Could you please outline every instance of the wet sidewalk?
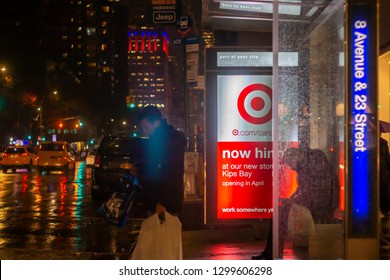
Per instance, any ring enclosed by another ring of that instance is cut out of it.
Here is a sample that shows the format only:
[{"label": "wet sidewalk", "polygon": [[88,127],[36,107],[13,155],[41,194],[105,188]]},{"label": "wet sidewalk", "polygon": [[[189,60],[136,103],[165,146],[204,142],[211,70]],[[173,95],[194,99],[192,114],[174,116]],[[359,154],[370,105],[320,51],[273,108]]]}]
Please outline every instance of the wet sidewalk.
[{"label": "wet sidewalk", "polygon": [[182,231],[183,253],[183,259],[190,260],[250,260],[252,256],[260,253],[263,249],[265,244],[263,240],[257,240],[255,232],[252,228],[235,228],[231,229],[214,229],[190,231]]},{"label": "wet sidewalk", "polygon": [[263,249],[265,245],[265,241],[259,233],[257,228],[250,223],[244,222],[241,224],[235,224],[205,225],[203,219],[203,204],[200,202],[188,202],[184,204],[183,214],[180,218],[183,229],[182,233],[183,253],[183,259],[190,260],[250,260],[252,256],[260,253]]},{"label": "wet sidewalk", "polygon": [[[268,231],[268,226],[265,221],[255,220],[242,220],[242,224],[231,224],[227,223],[218,225],[206,224],[203,223],[203,203],[199,202],[188,202],[184,204],[184,209],[183,214],[180,218],[183,228],[182,234],[183,252],[183,259],[188,260],[251,260],[252,256],[260,254],[265,247]],[[302,259],[307,259],[308,255],[307,248],[301,252],[298,248],[293,249],[292,242],[286,242],[283,254],[283,259],[287,260]]]}]

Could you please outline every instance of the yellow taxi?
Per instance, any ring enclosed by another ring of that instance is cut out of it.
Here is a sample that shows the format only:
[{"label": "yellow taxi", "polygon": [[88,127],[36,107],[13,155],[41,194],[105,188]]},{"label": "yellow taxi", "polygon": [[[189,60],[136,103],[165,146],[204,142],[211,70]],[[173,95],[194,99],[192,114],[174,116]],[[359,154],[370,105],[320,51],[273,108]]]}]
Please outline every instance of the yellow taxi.
[{"label": "yellow taxi", "polygon": [[32,168],[37,163],[35,154],[32,148],[23,146],[9,146],[2,155],[2,159],[1,166],[3,173],[7,173],[8,169],[11,169],[15,173],[17,169],[27,169],[28,172],[31,172]]},{"label": "yellow taxi", "polygon": [[44,171],[48,172],[53,171],[63,171],[65,172],[74,170],[75,166],[75,158],[69,143],[59,141],[57,142],[44,142],[40,143],[37,154],[37,164],[38,170],[41,174]]}]

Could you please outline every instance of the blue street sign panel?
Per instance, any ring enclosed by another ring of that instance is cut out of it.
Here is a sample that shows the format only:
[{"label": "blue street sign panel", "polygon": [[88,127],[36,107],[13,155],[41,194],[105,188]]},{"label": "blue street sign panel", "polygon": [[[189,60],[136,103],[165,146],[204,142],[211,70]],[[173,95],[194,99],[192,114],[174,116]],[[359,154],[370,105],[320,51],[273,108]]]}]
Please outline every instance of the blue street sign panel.
[{"label": "blue street sign panel", "polygon": [[377,116],[376,106],[377,108],[376,65],[377,56],[376,43],[376,24],[374,14],[376,8],[375,1],[363,0],[351,1],[348,10],[348,35],[349,39],[348,56],[349,90],[350,94],[349,99],[350,106],[349,111],[350,144],[348,145],[349,153],[349,161],[350,165],[348,177],[350,181],[348,193],[349,197],[349,203],[348,207],[349,219],[348,235],[351,237],[372,237],[376,235],[377,191],[376,192],[377,184],[377,134],[376,132]]}]

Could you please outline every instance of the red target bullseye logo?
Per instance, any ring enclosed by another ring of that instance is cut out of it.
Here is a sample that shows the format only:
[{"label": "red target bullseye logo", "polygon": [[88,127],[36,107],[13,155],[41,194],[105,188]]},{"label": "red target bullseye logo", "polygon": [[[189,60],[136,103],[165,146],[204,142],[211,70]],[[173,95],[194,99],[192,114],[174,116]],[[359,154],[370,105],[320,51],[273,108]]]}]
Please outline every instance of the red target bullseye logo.
[{"label": "red target bullseye logo", "polygon": [[241,92],[238,98],[237,103],[237,107],[240,114],[243,119],[250,123],[259,125],[266,123],[272,119],[272,107],[271,103],[272,97],[272,89],[264,84],[251,84],[244,88]]}]

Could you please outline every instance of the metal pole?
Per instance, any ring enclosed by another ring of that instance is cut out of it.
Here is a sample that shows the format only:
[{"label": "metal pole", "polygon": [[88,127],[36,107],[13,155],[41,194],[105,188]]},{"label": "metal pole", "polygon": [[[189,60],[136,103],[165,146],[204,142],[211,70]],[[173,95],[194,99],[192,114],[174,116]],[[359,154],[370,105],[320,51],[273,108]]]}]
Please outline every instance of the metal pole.
[{"label": "metal pole", "polygon": [[[273,227],[273,236],[272,241],[273,255],[273,259],[279,259],[279,206],[279,182],[278,178],[279,168],[279,130],[278,126],[279,122],[278,112],[279,94],[278,82],[279,82],[279,67],[278,63],[279,45],[279,2],[274,0],[273,7],[272,39],[273,41],[272,45],[273,53],[273,64],[272,75],[273,79],[272,110],[273,117],[272,120],[273,150],[273,210],[274,208],[273,217],[273,222],[271,226]],[[281,226],[287,226],[286,224]]]},{"label": "metal pole", "polygon": [[40,111],[40,135],[42,141],[43,126],[43,101],[41,102]]}]

